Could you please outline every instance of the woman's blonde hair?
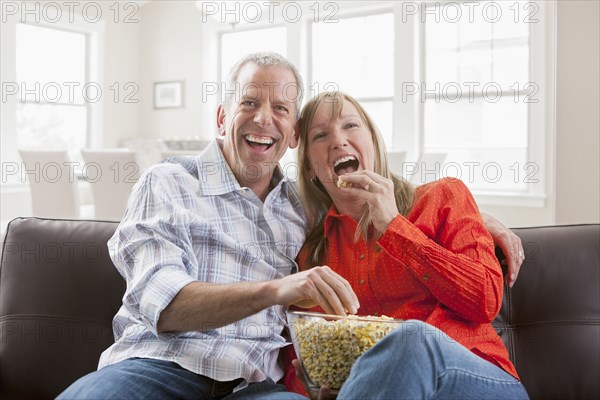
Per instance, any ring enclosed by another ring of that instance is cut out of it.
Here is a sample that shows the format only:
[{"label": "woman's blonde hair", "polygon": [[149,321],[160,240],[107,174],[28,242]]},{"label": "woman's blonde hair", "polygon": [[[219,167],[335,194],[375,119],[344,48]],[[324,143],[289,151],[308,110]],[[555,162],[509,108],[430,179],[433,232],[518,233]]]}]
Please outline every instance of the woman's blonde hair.
[{"label": "woman's blonde hair", "polygon": [[[374,172],[393,181],[397,208],[402,215],[406,216],[412,204],[414,192],[412,185],[402,178],[390,172],[387,159],[387,154],[382,136],[373,121],[361,105],[353,97],[341,92],[324,92],[309,100],[300,113],[298,157],[299,165],[299,186],[301,199],[307,215],[307,238],[305,244],[308,249],[308,255],[307,261],[309,267],[319,265],[325,253],[327,241],[324,235],[324,218],[330,208],[332,201],[326,190],[313,172],[308,157],[308,130],[319,107],[324,103],[332,103],[332,113],[331,118],[338,118],[342,111],[345,100],[351,103],[357,110],[363,122],[371,132],[375,155]],[[367,206],[360,219],[354,239],[359,240],[361,236],[367,238],[370,219],[370,213]]]}]

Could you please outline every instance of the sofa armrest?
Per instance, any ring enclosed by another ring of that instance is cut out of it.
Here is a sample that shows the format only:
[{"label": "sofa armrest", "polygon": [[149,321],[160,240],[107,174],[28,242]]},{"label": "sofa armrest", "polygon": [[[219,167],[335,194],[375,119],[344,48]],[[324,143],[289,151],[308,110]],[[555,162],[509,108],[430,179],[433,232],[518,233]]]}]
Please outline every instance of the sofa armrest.
[{"label": "sofa armrest", "polygon": [[121,305],[125,282],[112,264],[106,242],[119,224],[113,222],[27,218],[19,218],[9,222],[3,243],[0,270],[0,398],[53,398],[78,378],[96,369],[100,353],[113,343],[112,320]]},{"label": "sofa armrest", "polygon": [[598,378],[600,374],[600,224],[513,229],[515,233],[521,237],[526,257],[516,284],[510,289],[505,286],[502,310],[494,322],[494,326],[506,344],[513,362],[531,398],[600,398],[600,384]]}]

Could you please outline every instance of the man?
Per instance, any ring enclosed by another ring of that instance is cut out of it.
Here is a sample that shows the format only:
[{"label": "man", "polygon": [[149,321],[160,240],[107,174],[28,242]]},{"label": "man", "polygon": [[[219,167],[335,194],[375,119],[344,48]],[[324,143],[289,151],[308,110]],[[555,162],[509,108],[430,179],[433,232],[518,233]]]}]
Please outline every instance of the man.
[{"label": "man", "polygon": [[[288,147],[296,147],[295,125],[302,100],[302,81],[297,69],[278,54],[253,54],[239,61],[231,71],[228,89],[235,88],[218,110],[217,121],[221,141],[215,141],[199,156],[189,170],[178,164],[160,164],[151,168],[140,180],[131,194],[127,211],[109,245],[114,250],[113,261],[128,283],[123,305],[113,322],[116,342],[101,355],[99,370],[82,378],[61,394],[60,398],[222,398],[293,399],[302,397],[275,383],[284,375],[277,361],[279,351],[286,343],[281,334],[285,322],[284,307],[292,304],[304,307],[320,305],[328,312],[337,314],[354,313],[360,305],[348,282],[325,266],[294,274],[296,266],[294,260],[304,240],[304,216],[295,186],[284,177],[276,166]],[[503,233],[501,225],[494,226]]]}]

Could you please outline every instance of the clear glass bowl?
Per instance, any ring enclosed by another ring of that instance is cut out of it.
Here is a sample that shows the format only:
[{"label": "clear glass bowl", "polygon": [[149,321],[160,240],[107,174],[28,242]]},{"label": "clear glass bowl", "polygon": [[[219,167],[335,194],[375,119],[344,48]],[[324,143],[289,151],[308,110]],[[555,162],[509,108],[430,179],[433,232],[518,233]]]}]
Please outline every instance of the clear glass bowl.
[{"label": "clear glass bowl", "polygon": [[342,316],[300,311],[287,311],[287,318],[293,344],[297,357],[301,363],[304,376],[311,392],[317,393],[322,385],[328,385],[332,390],[332,395],[336,393],[347,378],[351,368],[356,359],[404,321],[385,317],[374,317]]}]

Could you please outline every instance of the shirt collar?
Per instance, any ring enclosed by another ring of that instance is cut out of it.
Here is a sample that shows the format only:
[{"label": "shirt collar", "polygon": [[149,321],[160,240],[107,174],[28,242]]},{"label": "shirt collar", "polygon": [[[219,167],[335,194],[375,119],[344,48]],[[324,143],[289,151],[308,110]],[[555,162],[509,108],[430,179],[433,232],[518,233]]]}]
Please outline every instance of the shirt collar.
[{"label": "shirt collar", "polygon": [[[226,160],[222,151],[220,140],[215,139],[197,156],[196,161],[198,169],[199,193],[206,196],[217,195],[243,190]],[[282,183],[288,183],[289,179],[283,175],[280,165],[277,165],[273,173],[272,182],[272,186],[275,187]]]},{"label": "shirt collar", "polygon": [[324,224],[324,237],[327,237],[330,232],[333,228],[336,223],[343,224],[341,229],[348,230],[353,233],[356,229],[357,225],[356,221],[355,221],[346,214],[339,214],[336,209],[334,204],[332,203],[325,217]]}]

